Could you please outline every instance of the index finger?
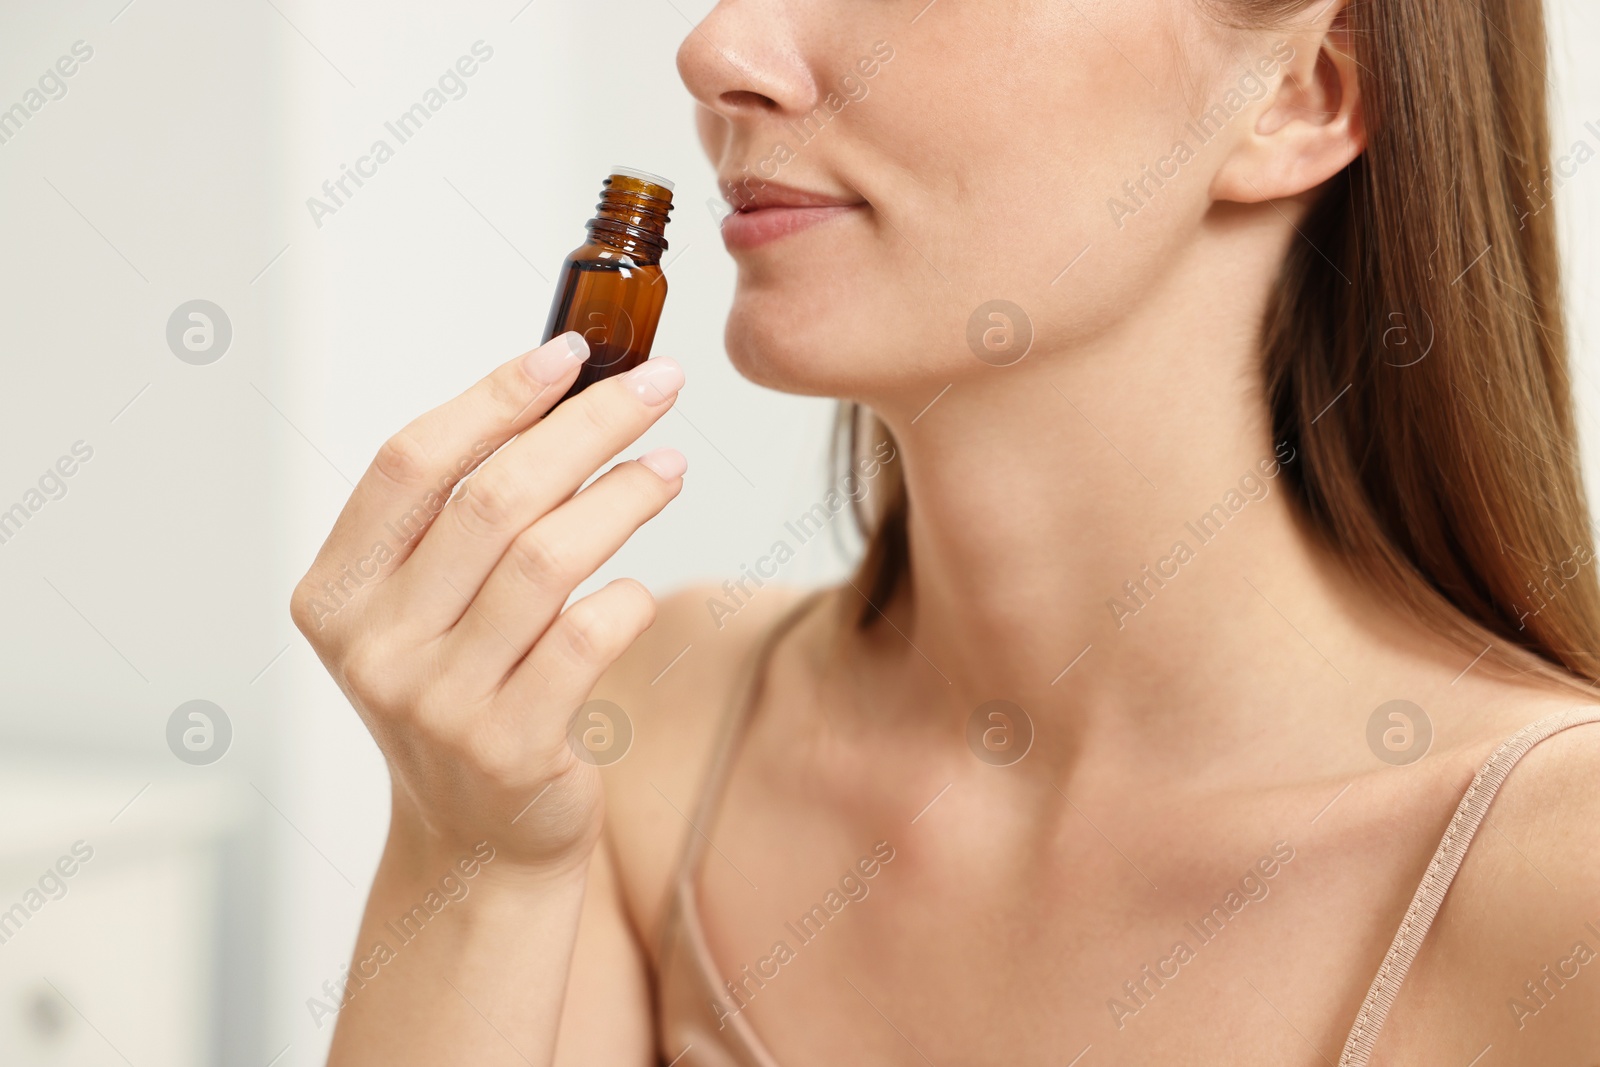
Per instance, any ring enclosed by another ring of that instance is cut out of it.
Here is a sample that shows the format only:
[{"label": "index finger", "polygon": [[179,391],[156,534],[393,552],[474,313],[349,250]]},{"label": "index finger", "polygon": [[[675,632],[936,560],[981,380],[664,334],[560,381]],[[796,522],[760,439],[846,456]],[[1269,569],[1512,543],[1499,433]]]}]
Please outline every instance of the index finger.
[{"label": "index finger", "polygon": [[413,420],[381,446],[340,514],[306,578],[316,587],[331,579],[337,588],[350,585],[347,572],[356,566],[362,585],[388,574],[406,558],[448,500],[456,485],[510,438],[537,422],[564,394],[590,350],[581,335],[570,331],[504,364],[457,397]]}]

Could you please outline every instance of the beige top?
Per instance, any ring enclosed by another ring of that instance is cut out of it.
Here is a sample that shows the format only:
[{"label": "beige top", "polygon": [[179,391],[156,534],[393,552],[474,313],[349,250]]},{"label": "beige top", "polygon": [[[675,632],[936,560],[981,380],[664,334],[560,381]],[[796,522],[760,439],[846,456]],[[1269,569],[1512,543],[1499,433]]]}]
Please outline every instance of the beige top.
[{"label": "beige top", "polygon": [[[716,1012],[714,1005],[724,1002],[724,992],[699,914],[695,881],[708,840],[703,833],[689,833],[677,866],[662,934],[656,1013],[661,1063],[677,1067],[780,1067],[742,1013]],[[1519,760],[1537,744],[1573,726],[1600,722],[1600,708],[1586,707],[1557,713],[1533,723],[1501,744],[1475,775],[1445,833],[1350,1030],[1338,1067],[1365,1067],[1393,1003],[1494,796]],[[790,609],[764,638],[748,662],[724,720],[713,760],[694,813],[694,827],[710,827],[745,725],[757,700],[772,649],[821,595],[815,592]]]}]

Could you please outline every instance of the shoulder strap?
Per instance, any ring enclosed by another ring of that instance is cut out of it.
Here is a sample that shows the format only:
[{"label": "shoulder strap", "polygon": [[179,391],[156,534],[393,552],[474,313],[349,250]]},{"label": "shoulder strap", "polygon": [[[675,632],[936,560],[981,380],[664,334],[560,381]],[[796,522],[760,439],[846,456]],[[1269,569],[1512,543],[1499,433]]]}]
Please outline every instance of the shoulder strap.
[{"label": "shoulder strap", "polygon": [[672,878],[660,945],[661,980],[657,984],[658,1012],[664,1021],[669,1012],[661,998],[669,996],[667,984],[675,978],[685,985],[673,1001],[685,1015],[677,1021],[688,1034],[701,1033],[709,1044],[715,1042],[714,1032],[728,1025],[737,1048],[724,1051],[735,1056],[731,1061],[756,1067],[778,1067],[742,1013],[717,1017],[710,1007],[723,996],[716,968],[700,917],[695,882],[715,818],[740,742],[759,698],[773,651],[780,641],[828,590],[822,588],[807,595],[788,609],[763,635],[744,666],[725,711],[716,748],[693,812],[693,819]]},{"label": "shoulder strap", "polygon": [[673,928],[682,918],[683,888],[688,887],[692,896],[694,877],[706,848],[708,828],[712,825],[746,723],[756,703],[771,655],[778,643],[829,589],[818,589],[807,594],[783,612],[775,623],[760,637],[751,653],[745,659],[723,712],[712,757],[691,815],[691,826],[680,851],[669,888],[669,895],[676,907],[668,907],[668,919],[662,931],[664,946],[679,932]]},{"label": "shoulder strap", "polygon": [[1569,728],[1600,721],[1600,708],[1590,707],[1555,713],[1529,725],[1501,744],[1475,775],[1451,821],[1372,984],[1346,1041],[1338,1067],[1365,1067],[1400,988],[1489,809],[1495,795],[1520,759],[1537,744]]}]

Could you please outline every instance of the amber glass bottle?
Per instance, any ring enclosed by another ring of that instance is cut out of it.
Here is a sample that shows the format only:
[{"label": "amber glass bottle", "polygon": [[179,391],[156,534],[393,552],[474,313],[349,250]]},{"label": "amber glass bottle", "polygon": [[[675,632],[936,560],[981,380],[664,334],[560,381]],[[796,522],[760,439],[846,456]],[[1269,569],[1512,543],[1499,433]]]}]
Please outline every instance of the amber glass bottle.
[{"label": "amber glass bottle", "polygon": [[598,381],[633,368],[648,357],[666,295],[667,282],[659,262],[668,245],[664,233],[672,203],[673,184],[664,178],[628,168],[616,167],[604,182],[595,216],[586,223],[589,239],[565,258],[543,337],[545,341],[570,330],[583,334],[591,352],[573,385],[561,399],[565,400]]}]

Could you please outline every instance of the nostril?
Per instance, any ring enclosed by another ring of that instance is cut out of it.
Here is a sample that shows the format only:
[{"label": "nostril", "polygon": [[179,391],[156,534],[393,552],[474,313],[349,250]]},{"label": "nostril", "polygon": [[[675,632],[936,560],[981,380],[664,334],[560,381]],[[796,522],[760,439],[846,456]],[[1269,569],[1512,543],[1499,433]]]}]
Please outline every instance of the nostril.
[{"label": "nostril", "polygon": [[758,111],[775,109],[778,105],[773,99],[765,95],[749,91],[738,90],[725,92],[719,95],[721,102],[730,109]]}]

